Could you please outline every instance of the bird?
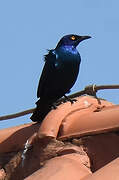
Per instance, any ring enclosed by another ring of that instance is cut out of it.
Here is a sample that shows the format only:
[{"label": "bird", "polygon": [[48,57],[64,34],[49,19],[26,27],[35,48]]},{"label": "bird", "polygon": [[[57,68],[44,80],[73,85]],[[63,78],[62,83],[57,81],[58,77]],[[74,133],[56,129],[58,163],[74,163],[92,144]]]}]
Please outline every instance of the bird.
[{"label": "bird", "polygon": [[32,115],[30,119],[35,122],[41,122],[45,117],[51,109],[53,106],[55,109],[54,103],[63,96],[72,102],[74,102],[65,95],[70,92],[71,89],[75,83],[79,72],[80,62],[81,64],[81,58],[77,48],[76,48],[81,41],[91,38],[91,36],[83,36],[74,34],[70,34],[62,37],[58,43],[55,49],[48,50],[48,55],[47,53],[44,57],[45,64],[43,69],[42,72],[38,86],[37,93],[37,98],[40,98],[39,99],[36,103],[36,108]]}]

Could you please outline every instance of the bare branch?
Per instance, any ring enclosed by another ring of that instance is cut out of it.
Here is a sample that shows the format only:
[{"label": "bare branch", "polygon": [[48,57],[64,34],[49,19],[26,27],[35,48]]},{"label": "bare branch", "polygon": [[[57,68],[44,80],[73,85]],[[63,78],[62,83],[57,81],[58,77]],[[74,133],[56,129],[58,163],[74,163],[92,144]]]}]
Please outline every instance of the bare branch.
[{"label": "bare branch", "polygon": [[32,113],[34,113],[32,112],[36,109],[35,108],[31,108],[33,109],[30,109],[20,112],[13,114],[2,116],[0,117],[0,121],[5,120],[16,118],[22,116]]},{"label": "bare branch", "polygon": [[[74,98],[85,94],[90,95],[91,95],[97,98],[96,96],[96,92],[99,90],[112,89],[119,89],[119,85],[102,85],[98,86],[94,85],[88,85],[90,86],[86,86],[84,89],[84,90],[78,92],[68,96],[70,98]],[[0,121],[5,120],[11,119],[26,115],[34,112],[35,108],[31,108],[33,109],[30,109],[20,112],[13,114],[2,116],[0,117]],[[62,103],[60,102],[67,100],[64,98],[62,98],[58,100],[57,103],[58,104]]]}]

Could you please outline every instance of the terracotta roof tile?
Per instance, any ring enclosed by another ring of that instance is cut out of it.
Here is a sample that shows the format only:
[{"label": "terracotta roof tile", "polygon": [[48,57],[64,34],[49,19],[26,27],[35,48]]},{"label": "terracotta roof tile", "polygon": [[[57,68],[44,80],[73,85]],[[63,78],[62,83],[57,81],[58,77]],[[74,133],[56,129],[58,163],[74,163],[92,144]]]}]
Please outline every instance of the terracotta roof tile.
[{"label": "terracotta roof tile", "polygon": [[[7,179],[13,179],[17,180],[26,178],[30,180],[30,178],[36,180],[40,178],[41,180],[50,179],[83,179],[94,178],[92,177],[98,178],[95,172],[96,171],[102,174],[100,179],[105,179],[107,170],[102,171],[101,168],[118,157],[119,155],[119,138],[118,133],[115,132],[119,130],[119,105],[115,105],[111,103],[104,100],[98,100],[90,96],[84,96],[80,97],[77,97],[77,102],[72,105],[68,102],[61,104],[56,110],[52,110],[45,118],[41,124],[36,123],[32,123],[6,129],[0,130],[0,167],[5,169],[5,173],[1,168],[0,174],[6,175]],[[20,151],[23,149],[24,145],[27,140],[30,148],[26,151],[24,162],[22,156],[24,151]],[[108,180],[112,180],[111,177],[106,176]],[[115,172],[118,178],[119,172]],[[117,163],[114,163],[114,167],[116,168]],[[113,168],[113,164],[108,166]],[[92,170],[93,174],[90,175]],[[22,168],[21,163],[23,166]]]},{"label": "terracotta roof tile", "polygon": [[104,133],[106,134],[101,134],[93,136],[89,136],[82,138],[82,143],[84,148],[87,153],[88,157],[90,158],[91,164],[91,168],[92,172],[94,172],[104,166],[118,157],[119,157],[119,136],[115,133]]},{"label": "terracotta roof tile", "polygon": [[26,178],[26,180],[33,180],[31,179],[40,180],[38,179],[45,180],[62,180],[66,179],[71,180],[77,180],[77,176],[79,180],[88,175],[91,174],[91,173],[88,168],[85,167],[82,163],[80,159],[80,155],[75,153],[71,154],[70,154],[59,157],[54,158],[48,161],[43,168],[39,170],[30,176],[31,177]]},{"label": "terracotta roof tile", "polygon": [[[118,125],[119,123],[118,117],[119,113],[119,106],[116,106],[111,103],[104,100],[100,100],[101,105],[95,98],[88,96],[83,96],[85,97],[81,97],[77,98],[77,102],[72,105],[71,104],[70,102],[65,103],[59,106],[56,110],[52,110],[46,117],[42,123],[39,130],[39,137],[42,136],[48,136],[57,137],[57,135],[59,139],[66,139],[70,137],[80,137],[85,135],[92,134],[101,133],[106,131],[106,129],[110,130],[115,129],[119,129]],[[113,120],[109,120],[108,122],[108,118],[112,119],[111,118],[115,115],[115,119]]]},{"label": "terracotta roof tile", "polygon": [[28,124],[21,125],[14,127],[8,128],[0,130],[0,153],[5,152],[16,151],[22,148],[23,148],[24,145],[26,141],[31,135],[37,131],[38,131],[39,127],[39,125],[38,124],[30,123]]},{"label": "terracotta roof tile", "polygon": [[91,175],[88,175],[90,176],[82,179],[83,180],[118,180],[119,178],[119,158],[116,159],[102,168]]}]

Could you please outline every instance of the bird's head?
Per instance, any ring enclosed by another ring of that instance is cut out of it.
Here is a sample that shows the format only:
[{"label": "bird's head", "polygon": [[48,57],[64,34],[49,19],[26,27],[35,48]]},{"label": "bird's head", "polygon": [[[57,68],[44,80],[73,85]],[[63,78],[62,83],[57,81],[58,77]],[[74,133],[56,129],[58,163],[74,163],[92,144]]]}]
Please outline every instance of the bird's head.
[{"label": "bird's head", "polygon": [[86,39],[88,39],[92,37],[90,36],[83,36],[71,34],[69,35],[67,35],[61,38],[61,39],[58,43],[56,48],[63,46],[71,46],[75,47],[82,41]]}]

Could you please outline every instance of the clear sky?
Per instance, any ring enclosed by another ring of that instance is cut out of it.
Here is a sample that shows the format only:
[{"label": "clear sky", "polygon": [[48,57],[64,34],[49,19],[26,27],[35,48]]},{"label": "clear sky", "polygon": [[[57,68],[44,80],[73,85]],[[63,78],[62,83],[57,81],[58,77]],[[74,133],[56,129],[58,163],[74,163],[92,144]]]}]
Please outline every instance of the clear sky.
[{"label": "clear sky", "polygon": [[[90,35],[92,38],[81,43],[78,47],[82,60],[79,76],[75,85],[72,89],[72,93],[83,89],[86,85],[93,84],[99,85],[104,84],[119,84],[119,10],[119,0],[102,0],[98,1],[94,0],[89,1],[85,0],[62,0],[58,1],[54,0],[49,1],[43,0],[44,1],[36,0],[1,0],[0,3],[0,116],[17,112],[35,107],[36,95],[39,78],[44,64],[43,57],[47,49],[51,49],[55,47],[59,39],[66,34],[73,33],[81,35]],[[97,95],[119,105],[119,90],[104,90],[97,93]],[[30,122],[29,115],[23,117],[6,121],[0,121],[0,128],[4,128]]]}]

